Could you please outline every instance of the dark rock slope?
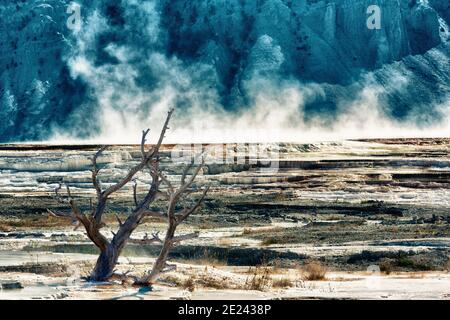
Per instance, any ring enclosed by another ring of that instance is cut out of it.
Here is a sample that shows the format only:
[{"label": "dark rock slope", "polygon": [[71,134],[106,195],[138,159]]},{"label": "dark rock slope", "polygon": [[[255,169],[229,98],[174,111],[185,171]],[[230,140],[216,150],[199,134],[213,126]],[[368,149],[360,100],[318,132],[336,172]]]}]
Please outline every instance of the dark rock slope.
[{"label": "dark rock slope", "polygon": [[[0,3],[0,141],[39,140],[49,138],[55,128],[81,138],[89,136],[100,130],[91,116],[96,114],[104,103],[98,87],[109,88],[119,96],[121,88],[133,87],[128,90],[132,96],[144,95],[150,98],[135,107],[144,110],[164,98],[163,84],[170,83],[176,90],[175,103],[186,109],[198,100],[214,98],[217,105],[231,111],[252,105],[252,97],[248,83],[256,76],[276,82],[289,81],[320,85],[321,93],[305,101],[305,119],[324,114],[333,116],[342,111],[342,106],[370,84],[382,88],[380,98],[388,116],[430,123],[442,117],[442,106],[448,105],[449,87],[449,1],[445,0],[227,0],[81,1],[81,29],[75,32],[66,27],[68,0],[7,0]],[[367,8],[374,3],[381,8],[381,30],[367,29]],[[94,77],[73,61],[87,61],[96,71],[101,70],[108,76]],[[178,79],[181,70],[186,72],[188,79]],[[110,101],[120,101],[120,97],[109,96]],[[404,79],[404,85],[399,85],[399,79]],[[122,80],[123,74],[132,79]],[[197,92],[193,99],[192,90]]]}]

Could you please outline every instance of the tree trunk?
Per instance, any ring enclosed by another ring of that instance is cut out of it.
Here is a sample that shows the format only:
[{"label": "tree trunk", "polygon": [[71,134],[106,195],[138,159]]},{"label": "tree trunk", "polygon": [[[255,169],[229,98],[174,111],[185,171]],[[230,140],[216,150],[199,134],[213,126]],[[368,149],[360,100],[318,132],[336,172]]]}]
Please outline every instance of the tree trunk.
[{"label": "tree trunk", "polygon": [[139,284],[144,285],[149,285],[153,284],[166,266],[166,262],[168,258],[168,255],[173,244],[172,240],[174,237],[176,226],[172,224],[168,229],[164,240],[162,248],[158,257],[150,273],[142,278],[139,282]]},{"label": "tree trunk", "polygon": [[[100,253],[95,266],[88,278],[91,281],[108,281],[113,275],[120,253],[134,231],[148,212],[149,205],[153,202],[158,194],[158,189],[161,182],[159,168],[159,150],[162,144],[173,110],[169,111],[158,141],[150,150],[146,151],[145,144],[147,135],[151,129],[143,131],[141,143],[141,148],[142,160],[130,169],[127,174],[116,183],[103,190],[98,175],[101,169],[97,164],[97,160],[104,150],[106,150],[106,146],[101,147],[97,152],[92,159],[93,166],[92,173],[92,182],[97,195],[97,203],[90,215],[86,215],[78,206],[75,200],[72,196],[68,185],[66,185],[67,197],[64,197],[59,193],[61,189],[61,183],[55,190],[56,199],[60,202],[65,204],[69,204],[72,210],[71,216],[76,218],[84,227],[88,237],[99,249]],[[118,216],[117,218],[120,226],[118,231],[110,241],[99,230],[105,226],[102,219],[107,203],[111,195],[120,190],[133,179],[136,174],[147,167],[150,169],[152,180],[150,188],[144,199],[139,202],[137,198],[137,188],[134,186],[134,197],[136,208],[123,224]],[[64,213],[59,216],[69,216]]]},{"label": "tree trunk", "polygon": [[104,250],[102,250],[94,268],[90,275],[89,279],[93,281],[107,281],[112,276],[119,257],[122,250],[129,239],[131,235],[138,226],[143,216],[143,212],[142,210],[136,214],[131,216],[120,226],[119,230],[111,242],[107,244]]},{"label": "tree trunk", "polygon": [[118,260],[119,254],[118,250],[110,243],[105,250],[101,251],[100,255],[92,272],[89,278],[92,281],[107,281],[113,274],[116,265]]}]

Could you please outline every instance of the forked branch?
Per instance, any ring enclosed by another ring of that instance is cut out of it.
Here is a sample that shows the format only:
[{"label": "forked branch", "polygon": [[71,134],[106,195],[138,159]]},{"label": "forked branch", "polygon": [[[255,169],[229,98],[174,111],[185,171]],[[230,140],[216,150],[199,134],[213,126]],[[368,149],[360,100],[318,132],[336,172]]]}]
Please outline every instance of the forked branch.
[{"label": "forked branch", "polygon": [[[152,270],[142,281],[146,283],[151,283],[157,278],[159,274],[168,270],[173,270],[174,266],[168,265],[167,260],[169,251],[173,246],[182,241],[197,238],[200,234],[197,232],[176,236],[175,232],[178,225],[184,221],[200,207],[209,189],[205,188],[200,197],[192,207],[176,211],[176,207],[183,195],[190,194],[192,185],[195,179],[200,172],[204,162],[193,170],[192,174],[188,176],[193,166],[187,166],[183,172],[180,187],[176,188],[172,182],[160,171],[159,166],[160,159],[159,152],[174,110],[170,110],[168,114],[156,144],[147,150],[146,143],[149,129],[143,131],[140,146],[141,158],[139,162],[130,168],[128,172],[117,182],[104,189],[101,183],[99,175],[101,170],[97,162],[108,146],[101,147],[92,157],[92,182],[97,198],[95,204],[90,199],[90,214],[86,215],[80,208],[72,194],[70,187],[66,185],[65,195],[61,194],[62,185],[58,185],[55,191],[55,199],[59,202],[70,206],[71,213],[48,210],[49,214],[56,217],[76,219],[84,228],[88,237],[101,251],[94,269],[89,278],[95,281],[104,281],[110,279],[113,275],[117,262],[122,250],[128,241],[136,243],[162,243],[161,252]],[[102,218],[109,198],[123,187],[133,180],[133,195],[134,209],[123,222],[119,215],[115,217],[119,226],[117,232],[112,232],[112,240],[108,240],[100,231],[104,224]],[[154,217],[165,219],[168,224],[164,239],[160,238],[158,233],[153,233],[151,237],[147,235],[142,239],[137,239],[130,240],[133,232],[142,222],[145,217]],[[138,197],[138,188],[135,175],[149,168],[152,181],[145,195]],[[167,210],[163,212],[151,210],[150,205],[159,197],[167,199],[168,203]],[[167,190],[160,190],[161,183],[167,185]]]},{"label": "forked branch", "polygon": [[168,188],[168,192],[169,200],[165,216],[167,220],[167,229],[160,253],[151,270],[142,278],[136,284],[147,285],[154,283],[156,281],[160,274],[166,272],[167,268],[167,262],[171,248],[182,241],[194,239],[199,237],[199,232],[195,232],[182,235],[175,235],[177,227],[193,213],[199,209],[207,194],[209,187],[206,187],[203,191],[201,196],[192,207],[186,208],[178,212],[174,211],[181,198],[181,194],[188,192],[194,181],[204,165],[204,160],[202,164],[195,168],[191,176],[187,179],[187,174],[192,166],[190,166],[184,170],[181,179],[181,184],[179,188],[175,189],[172,184],[161,172],[159,175]]}]

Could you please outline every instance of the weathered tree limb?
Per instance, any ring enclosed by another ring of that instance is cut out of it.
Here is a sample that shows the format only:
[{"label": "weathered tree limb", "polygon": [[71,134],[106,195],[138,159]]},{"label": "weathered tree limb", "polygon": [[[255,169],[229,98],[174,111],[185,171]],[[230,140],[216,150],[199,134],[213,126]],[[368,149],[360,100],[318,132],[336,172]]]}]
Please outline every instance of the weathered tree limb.
[{"label": "weathered tree limb", "polygon": [[102,146],[93,157],[92,160],[93,167],[92,172],[92,182],[97,194],[97,199],[99,200],[102,194],[102,190],[101,185],[98,179],[98,175],[100,171],[98,167],[97,161],[98,157],[102,155],[102,153],[109,147],[107,146]]},{"label": "weathered tree limb", "polygon": [[68,218],[72,220],[74,219],[73,214],[71,213],[61,212],[55,211],[48,209],[47,210],[47,211],[51,216],[61,218]]},{"label": "weathered tree limb", "polygon": [[[209,188],[205,189],[196,204],[190,208],[186,208],[176,213],[175,209],[183,194],[188,194],[193,190],[189,189],[203,166],[204,162],[194,170],[188,179],[188,173],[192,168],[192,164],[186,167],[183,173],[180,186],[177,190],[159,168],[159,152],[174,110],[169,110],[157,143],[147,151],[146,144],[149,129],[143,131],[140,144],[141,158],[139,163],[135,165],[116,183],[103,190],[99,177],[100,169],[98,165],[98,159],[107,148],[106,146],[101,147],[92,158],[92,183],[97,196],[95,206],[90,199],[91,215],[85,215],[81,210],[72,195],[70,187],[66,184],[66,195],[61,194],[62,184],[55,189],[55,197],[58,201],[69,205],[71,209],[71,214],[48,210],[49,214],[59,217],[76,219],[84,228],[88,237],[100,250],[100,254],[89,279],[96,281],[105,281],[112,277],[120,254],[127,242],[140,243],[162,243],[162,248],[159,256],[148,276],[142,279],[145,283],[152,283],[160,273],[171,270],[175,267],[167,265],[167,259],[169,251],[175,244],[185,240],[193,239],[199,236],[198,232],[183,235],[175,236],[175,232],[178,225],[199,208],[207,193]],[[113,235],[112,240],[108,240],[100,231],[103,226],[102,217],[105,211],[106,205],[110,196],[124,187],[129,181],[134,181],[133,188],[133,199],[135,207],[124,222],[117,214],[118,232],[111,231]],[[142,222],[145,217],[153,217],[166,218],[168,225],[164,239],[160,239],[158,233],[154,233],[151,238],[146,235],[143,239],[130,239],[131,235]],[[145,196],[139,200],[135,175],[147,168],[150,170],[152,181]],[[156,199],[162,197],[168,200],[168,206],[166,212],[161,212],[150,210],[150,206]],[[163,182],[167,187],[167,191],[159,190]]]},{"label": "weathered tree limb", "polygon": [[188,192],[188,188],[192,185],[196,177],[201,170],[204,164],[204,159],[201,165],[195,168],[191,176],[186,180],[187,173],[190,168],[184,171],[180,181],[182,181],[181,186],[177,189],[165,178],[163,174],[159,173],[162,181],[167,185],[168,189],[169,201],[166,215],[168,224],[165,236],[160,253],[151,270],[143,277],[138,280],[135,284],[144,285],[151,285],[157,280],[160,274],[164,272],[167,265],[168,256],[171,249],[175,244],[185,240],[193,239],[199,236],[199,232],[177,236],[175,234],[178,225],[199,208],[205,197],[210,187],[205,188],[200,198],[193,207],[184,209],[180,212],[175,211],[176,206],[180,199],[182,194]]},{"label": "weathered tree limb", "polygon": [[181,223],[185,220],[194,212],[200,207],[206,195],[209,190],[209,186],[207,186],[204,190],[201,197],[200,198],[196,203],[195,205],[190,208],[186,208],[177,214],[176,215],[176,221],[177,225]]},{"label": "weathered tree limb", "polygon": [[116,218],[116,219],[118,222],[119,226],[122,226],[123,224],[123,223],[120,218],[118,214],[115,214]]},{"label": "weathered tree limb", "polygon": [[137,182],[138,181],[134,180],[133,189],[133,198],[135,206],[138,206],[137,188]]},{"label": "weathered tree limb", "polygon": [[130,239],[129,242],[135,244],[151,244],[155,242],[162,243],[163,243],[163,241],[159,236],[159,232],[155,232],[157,233],[153,233],[151,238],[150,239],[146,233],[145,237],[142,239]]}]

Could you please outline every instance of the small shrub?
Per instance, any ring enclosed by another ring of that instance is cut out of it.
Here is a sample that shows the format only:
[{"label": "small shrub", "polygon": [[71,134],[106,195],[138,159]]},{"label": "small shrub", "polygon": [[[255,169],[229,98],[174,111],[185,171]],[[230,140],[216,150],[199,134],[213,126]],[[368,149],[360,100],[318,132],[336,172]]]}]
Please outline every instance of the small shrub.
[{"label": "small shrub", "polygon": [[191,277],[188,278],[188,279],[184,281],[182,287],[190,292],[193,292],[195,289],[195,282],[193,278]]},{"label": "small shrub", "polygon": [[264,246],[268,246],[273,244],[277,244],[278,243],[277,239],[269,237],[270,238],[267,238],[263,239],[262,244]]},{"label": "small shrub", "polygon": [[304,280],[314,281],[323,280],[326,278],[327,268],[324,266],[318,261],[313,261],[306,264],[303,269],[303,276]]},{"label": "small shrub", "polygon": [[168,284],[174,285],[178,287],[184,287],[184,283],[179,277],[171,275],[167,275],[160,278],[160,281],[163,282],[170,283]]},{"label": "small shrub", "polygon": [[220,289],[231,289],[232,285],[228,282],[226,278],[218,278],[210,275],[204,274],[202,274],[195,279],[195,284],[197,284],[205,288]]},{"label": "small shrub", "polygon": [[381,273],[382,272],[383,272],[388,275],[393,271],[393,267],[391,262],[386,260],[382,261],[381,261],[379,265]]},{"label": "small shrub", "polygon": [[272,287],[277,288],[286,288],[293,287],[294,285],[294,284],[290,279],[284,278],[280,278],[278,279],[273,279],[272,282]]},{"label": "small shrub", "polygon": [[249,276],[246,280],[245,284],[245,288],[248,290],[254,290],[263,291],[270,286],[271,278],[270,276],[271,272],[271,268],[267,267],[257,267],[253,269],[253,275]]},{"label": "small shrub", "polygon": [[432,270],[433,268],[432,266],[425,263],[415,261],[415,260],[406,257],[402,257],[396,260],[397,267],[398,266],[407,269],[417,270],[424,271]]},{"label": "small shrub", "polygon": [[220,266],[226,266],[227,264],[227,257],[225,256],[221,256],[217,253],[213,252],[209,249],[205,248],[201,254],[180,260],[186,263],[190,263],[198,265]]}]

